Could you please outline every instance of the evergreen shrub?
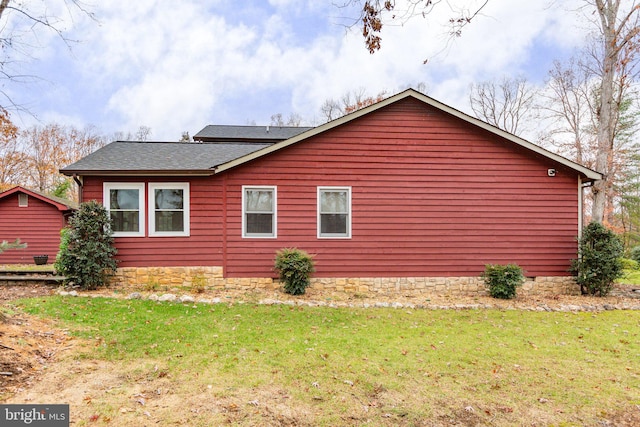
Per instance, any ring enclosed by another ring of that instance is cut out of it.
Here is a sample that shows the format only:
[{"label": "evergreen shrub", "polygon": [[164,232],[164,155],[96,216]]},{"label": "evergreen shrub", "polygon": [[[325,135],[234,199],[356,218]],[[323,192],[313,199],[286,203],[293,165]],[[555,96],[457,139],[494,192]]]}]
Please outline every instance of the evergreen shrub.
[{"label": "evergreen shrub", "polygon": [[305,293],[306,289],[310,284],[309,278],[315,270],[313,256],[302,250],[295,248],[285,248],[276,252],[274,268],[279,274],[279,278],[283,283],[285,292],[294,295],[301,295]]},{"label": "evergreen shrub", "polygon": [[623,273],[623,267],[621,259],[623,252],[623,243],[619,237],[600,223],[592,222],[583,229],[583,234],[579,241],[578,256],[572,263],[571,272],[576,275],[576,281],[580,286],[582,295],[606,296],[612,288],[615,280],[621,277]]},{"label": "evergreen shrub", "polygon": [[516,289],[524,283],[525,279],[522,268],[516,264],[498,265],[489,264],[485,266],[485,270],[481,277],[489,289],[489,293],[492,297],[502,299],[513,299],[516,295]]},{"label": "evergreen shrub", "polygon": [[67,278],[67,283],[75,285],[87,290],[94,290],[101,286],[105,286],[116,269],[117,264],[114,258],[117,251],[114,247],[110,220],[107,210],[96,201],[91,201],[82,204],[70,219],[68,227],[66,231],[61,232],[61,241],[60,250],[55,263],[56,270]]}]

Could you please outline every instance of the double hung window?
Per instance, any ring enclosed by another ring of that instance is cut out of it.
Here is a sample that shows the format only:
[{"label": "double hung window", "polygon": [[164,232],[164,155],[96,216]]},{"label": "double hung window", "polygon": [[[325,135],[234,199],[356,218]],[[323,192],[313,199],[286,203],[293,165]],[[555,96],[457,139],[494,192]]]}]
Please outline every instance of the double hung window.
[{"label": "double hung window", "polygon": [[185,183],[149,183],[149,236],[189,236],[189,184]]},{"label": "double hung window", "polygon": [[351,238],[351,187],[318,187],[318,238]]},{"label": "double hung window", "polygon": [[276,187],[259,186],[243,186],[242,207],[243,212],[242,223],[242,233],[243,237],[263,238],[277,238],[277,191]]},{"label": "double hung window", "polygon": [[144,183],[105,183],[103,191],[103,204],[108,211],[111,219],[113,234],[115,237],[136,236],[144,236]]}]

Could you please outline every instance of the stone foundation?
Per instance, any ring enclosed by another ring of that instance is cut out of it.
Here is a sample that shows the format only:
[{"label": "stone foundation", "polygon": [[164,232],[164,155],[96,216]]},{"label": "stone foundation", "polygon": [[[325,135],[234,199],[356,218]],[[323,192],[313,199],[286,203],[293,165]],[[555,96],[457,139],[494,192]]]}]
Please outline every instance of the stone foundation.
[{"label": "stone foundation", "polygon": [[[427,296],[431,295],[462,296],[487,296],[488,292],[482,279],[478,277],[405,277],[401,278],[312,278],[310,290],[320,294],[345,293],[371,297],[382,296]],[[149,267],[141,268],[119,268],[111,285],[133,290],[159,291],[177,288],[197,288],[221,290],[262,290],[269,291],[283,288],[279,281],[271,278],[224,278],[222,267]],[[521,295],[580,295],[580,290],[573,277],[543,277],[529,278],[517,292]]]},{"label": "stone foundation", "polygon": [[211,287],[215,280],[223,278],[222,267],[197,267],[134,267],[118,268],[115,275],[111,281],[111,285],[131,289],[139,289],[152,291],[166,288],[183,287],[190,288],[199,287],[206,288]]}]

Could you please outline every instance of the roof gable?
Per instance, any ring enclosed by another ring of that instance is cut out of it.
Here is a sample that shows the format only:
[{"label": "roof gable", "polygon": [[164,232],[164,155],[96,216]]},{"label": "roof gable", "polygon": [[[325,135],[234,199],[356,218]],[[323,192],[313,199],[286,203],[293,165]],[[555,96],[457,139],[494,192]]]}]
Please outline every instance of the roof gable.
[{"label": "roof gable", "polygon": [[267,147],[231,161],[216,168],[216,174],[232,168],[247,162],[267,155],[354,120],[358,118],[372,113],[387,106],[407,98],[412,98],[451,115],[468,123],[535,153],[561,164],[579,173],[588,180],[600,180],[604,176],[598,172],[594,171],[532,143],[455,109],[412,89],[408,89],[402,92],[369,106],[327,123]]},{"label": "roof gable", "polygon": [[[472,126],[483,130],[519,147],[555,162],[577,172],[587,181],[602,180],[603,175],[471,116],[433,99],[412,89],[409,89],[374,104],[314,128],[243,126],[207,126],[193,138],[203,138],[202,142],[187,143],[181,142],[139,142],[119,141],[113,142],[80,160],[60,170],[64,175],[105,176],[131,176],[135,175],[154,176],[210,176],[230,169],[280,150],[379,110],[397,102],[411,98],[460,120]],[[210,142],[204,142],[205,138],[210,138]]]},{"label": "roof gable", "polygon": [[35,190],[30,190],[20,186],[17,186],[10,189],[0,193],[0,199],[5,198],[17,193],[23,193],[49,204],[55,206],[59,211],[63,212],[76,209],[78,208],[77,203],[68,200],[53,196],[48,195]]}]

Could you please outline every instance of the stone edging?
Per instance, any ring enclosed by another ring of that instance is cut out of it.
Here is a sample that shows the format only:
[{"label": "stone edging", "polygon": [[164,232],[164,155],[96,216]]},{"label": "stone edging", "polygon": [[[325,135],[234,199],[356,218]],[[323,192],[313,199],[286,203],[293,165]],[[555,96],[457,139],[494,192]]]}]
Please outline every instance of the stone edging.
[{"label": "stone edging", "polygon": [[312,307],[347,308],[366,308],[422,309],[431,310],[474,310],[483,309],[516,310],[543,312],[596,312],[616,310],[640,310],[640,299],[616,303],[588,304],[566,304],[550,305],[545,303],[531,304],[525,304],[511,300],[499,300],[487,303],[457,303],[453,304],[390,302],[356,302],[305,300],[284,300],[267,298],[252,302],[231,299],[227,300],[218,297],[214,298],[196,298],[190,295],[178,295],[169,293],[160,295],[152,294],[145,296],[138,292],[133,292],[127,295],[115,296],[106,296],[102,294],[80,293],[74,290],[70,291],[58,290],[57,294],[62,296],[95,298],[99,297],[118,298],[132,300],[147,300],[161,302],[192,304],[244,304],[277,305]]}]

